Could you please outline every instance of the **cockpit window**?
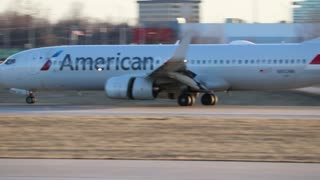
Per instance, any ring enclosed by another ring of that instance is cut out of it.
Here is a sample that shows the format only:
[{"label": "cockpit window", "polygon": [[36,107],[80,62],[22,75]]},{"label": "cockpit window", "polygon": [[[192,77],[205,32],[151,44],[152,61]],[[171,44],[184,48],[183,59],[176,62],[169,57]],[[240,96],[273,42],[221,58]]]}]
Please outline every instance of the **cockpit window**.
[{"label": "cockpit window", "polygon": [[9,65],[13,64],[17,61],[14,59],[9,59],[5,61],[4,64]]}]

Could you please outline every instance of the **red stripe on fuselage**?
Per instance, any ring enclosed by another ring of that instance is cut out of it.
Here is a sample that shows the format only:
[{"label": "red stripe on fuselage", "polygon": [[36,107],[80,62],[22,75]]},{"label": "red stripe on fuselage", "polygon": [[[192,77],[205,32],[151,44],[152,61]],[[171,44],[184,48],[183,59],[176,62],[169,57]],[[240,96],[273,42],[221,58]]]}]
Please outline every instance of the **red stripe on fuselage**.
[{"label": "red stripe on fuselage", "polygon": [[319,54],[309,63],[311,64],[315,64],[320,65],[320,54]]},{"label": "red stripe on fuselage", "polygon": [[41,69],[41,71],[45,71],[49,70],[52,64],[51,60],[49,59],[43,66]]}]

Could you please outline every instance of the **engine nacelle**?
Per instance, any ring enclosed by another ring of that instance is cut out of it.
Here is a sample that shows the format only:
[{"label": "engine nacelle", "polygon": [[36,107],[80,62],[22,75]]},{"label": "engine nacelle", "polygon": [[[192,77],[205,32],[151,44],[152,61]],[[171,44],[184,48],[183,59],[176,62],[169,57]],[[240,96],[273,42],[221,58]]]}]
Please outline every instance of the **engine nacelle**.
[{"label": "engine nacelle", "polygon": [[156,98],[158,94],[158,92],[154,85],[154,81],[153,80],[148,78],[138,77],[121,76],[119,77],[115,77],[111,78],[106,82],[105,89],[106,95],[111,98],[118,99],[128,99],[147,100],[151,100]]}]

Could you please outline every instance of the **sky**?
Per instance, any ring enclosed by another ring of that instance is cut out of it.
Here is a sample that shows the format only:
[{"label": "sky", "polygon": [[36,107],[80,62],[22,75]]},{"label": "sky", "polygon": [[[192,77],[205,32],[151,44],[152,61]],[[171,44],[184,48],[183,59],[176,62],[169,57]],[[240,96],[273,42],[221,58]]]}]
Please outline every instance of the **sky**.
[{"label": "sky", "polygon": [[[223,23],[225,18],[241,18],[248,22],[271,23],[283,20],[291,22],[292,7],[291,4],[292,0],[202,0],[201,7],[201,22],[206,23]],[[14,3],[16,1],[22,1],[28,4],[34,8],[40,9],[40,16],[45,16],[54,22],[68,15],[68,12],[73,2],[79,2],[83,3],[83,15],[87,17],[97,18],[101,20],[107,19],[113,22],[126,22],[133,23],[137,22],[138,16],[138,6],[135,0],[0,0],[0,12],[10,8],[15,8]]]}]

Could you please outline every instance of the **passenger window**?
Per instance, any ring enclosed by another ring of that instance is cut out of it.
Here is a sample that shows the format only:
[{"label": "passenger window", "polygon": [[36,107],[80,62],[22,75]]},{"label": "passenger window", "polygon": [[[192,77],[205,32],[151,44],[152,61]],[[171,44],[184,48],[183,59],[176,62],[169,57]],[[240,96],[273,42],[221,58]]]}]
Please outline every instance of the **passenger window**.
[{"label": "passenger window", "polygon": [[13,64],[17,61],[14,59],[8,59],[7,62],[6,60],[4,64],[9,65]]}]

